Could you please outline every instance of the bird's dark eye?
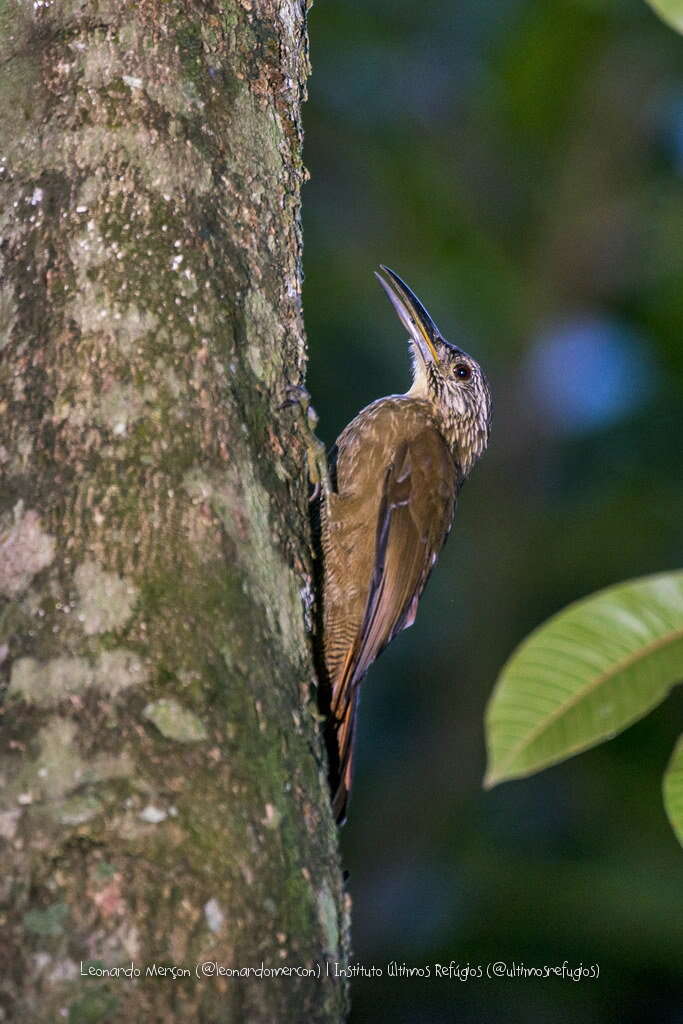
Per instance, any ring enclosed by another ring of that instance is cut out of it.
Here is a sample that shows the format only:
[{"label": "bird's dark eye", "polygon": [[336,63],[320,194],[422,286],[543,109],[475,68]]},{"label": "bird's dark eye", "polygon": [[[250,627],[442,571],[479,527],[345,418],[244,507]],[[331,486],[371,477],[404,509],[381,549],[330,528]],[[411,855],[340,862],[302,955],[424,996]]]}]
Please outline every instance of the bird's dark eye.
[{"label": "bird's dark eye", "polygon": [[471,371],[470,367],[465,364],[461,363],[455,367],[455,375],[458,379],[462,380],[466,380],[470,379],[471,375]]}]

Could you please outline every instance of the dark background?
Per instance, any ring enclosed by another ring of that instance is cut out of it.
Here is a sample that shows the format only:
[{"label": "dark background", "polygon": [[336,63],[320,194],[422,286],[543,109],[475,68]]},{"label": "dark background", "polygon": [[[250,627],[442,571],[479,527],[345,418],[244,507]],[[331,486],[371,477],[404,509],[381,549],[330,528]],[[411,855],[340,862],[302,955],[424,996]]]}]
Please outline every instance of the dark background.
[{"label": "dark background", "polygon": [[[415,626],[398,638],[369,673],[363,692],[354,797],[342,844],[352,897],[356,962],[385,968],[384,978],[353,982],[353,1022],[601,1022],[683,1022],[683,857],[661,807],[661,778],[683,720],[681,691],[618,739],[539,775],[483,793],[485,704],[504,659],[531,628],[572,600],[629,577],[681,566],[683,540],[683,40],[637,0],[495,0],[350,0],[317,0],[310,17],[313,72],[306,115],[306,161],[313,179],[305,188],[306,319],[311,348],[310,387],[326,443],[369,401],[410,385],[404,332],[371,272],[382,261],[398,271],[420,296],[446,335],[482,361],[494,390],[494,420],[490,448],[463,491],[455,527],[424,597]],[[394,959],[412,966],[446,963],[600,964],[600,981],[389,980],[385,964]]]}]

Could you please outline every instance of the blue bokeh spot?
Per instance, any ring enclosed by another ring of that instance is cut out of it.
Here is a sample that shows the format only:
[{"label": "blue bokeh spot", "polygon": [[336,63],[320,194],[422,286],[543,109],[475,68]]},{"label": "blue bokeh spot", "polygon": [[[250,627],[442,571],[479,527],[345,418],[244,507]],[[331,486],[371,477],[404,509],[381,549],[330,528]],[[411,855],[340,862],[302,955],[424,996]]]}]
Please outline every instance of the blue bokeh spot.
[{"label": "blue bokeh spot", "polygon": [[529,381],[534,399],[552,423],[560,429],[575,432],[595,429],[615,422],[643,405],[653,395],[656,379],[656,370],[647,343],[630,329],[613,319],[588,315],[561,323],[541,333],[532,348],[528,364]]}]

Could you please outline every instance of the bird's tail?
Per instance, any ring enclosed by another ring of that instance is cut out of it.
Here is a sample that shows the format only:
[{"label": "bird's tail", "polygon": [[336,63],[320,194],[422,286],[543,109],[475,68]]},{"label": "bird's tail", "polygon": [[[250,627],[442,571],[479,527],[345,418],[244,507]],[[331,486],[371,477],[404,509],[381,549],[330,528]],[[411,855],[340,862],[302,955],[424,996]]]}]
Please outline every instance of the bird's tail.
[{"label": "bird's tail", "polygon": [[340,824],[344,823],[352,783],[353,765],[358,697],[358,689],[354,688],[353,694],[345,710],[341,720],[335,720],[334,725],[336,733],[336,743],[338,755],[337,773],[337,782],[332,803],[335,820]]}]

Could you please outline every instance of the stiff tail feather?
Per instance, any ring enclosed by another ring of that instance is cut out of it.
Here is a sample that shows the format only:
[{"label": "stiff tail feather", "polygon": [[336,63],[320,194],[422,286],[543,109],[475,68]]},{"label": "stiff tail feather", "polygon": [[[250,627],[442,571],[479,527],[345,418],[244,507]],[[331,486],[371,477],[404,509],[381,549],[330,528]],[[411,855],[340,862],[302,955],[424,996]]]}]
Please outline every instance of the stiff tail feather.
[{"label": "stiff tail feather", "polygon": [[342,712],[342,717],[333,719],[338,757],[336,776],[336,786],[332,802],[333,812],[337,823],[341,824],[345,821],[347,808],[352,782],[354,745],[358,700],[358,688],[354,689]]}]

